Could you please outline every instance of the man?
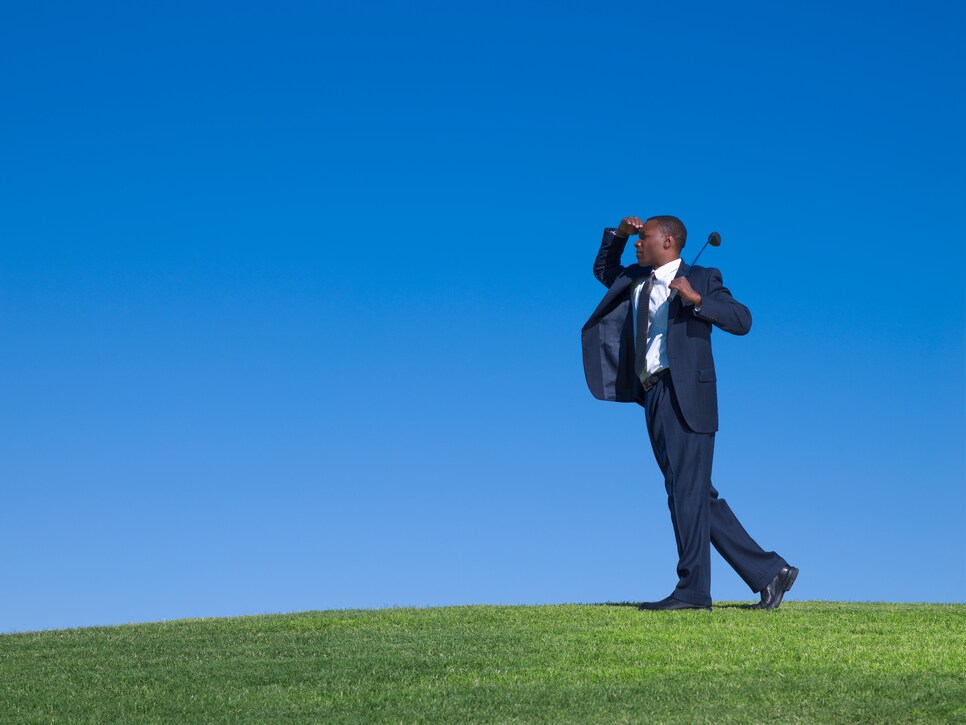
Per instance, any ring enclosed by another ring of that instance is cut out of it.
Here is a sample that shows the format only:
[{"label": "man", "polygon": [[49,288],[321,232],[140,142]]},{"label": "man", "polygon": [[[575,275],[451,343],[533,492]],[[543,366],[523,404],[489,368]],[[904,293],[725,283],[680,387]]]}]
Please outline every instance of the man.
[{"label": "man", "polygon": [[[643,406],[653,452],[664,477],[679,559],[677,567],[678,582],[672,594],[663,600],[640,604],[642,610],[711,609],[710,580],[710,542],[761,599],[753,608],[776,609],[799,573],[775,552],[765,552],[748,534],[710,482],[714,442],[718,425],[715,371],[711,347],[712,326],[737,335],[745,335],[751,327],[751,314],[723,285],[720,270],[688,265],[679,258],[688,234],[682,222],[674,216],[656,216],[643,221],[633,215],[622,220],[618,228],[606,228],[594,266],[594,276],[609,289],[581,332],[585,373],[590,390],[598,399],[637,403]],[[620,258],[630,234],[640,234],[634,245],[638,264],[622,267]]]}]

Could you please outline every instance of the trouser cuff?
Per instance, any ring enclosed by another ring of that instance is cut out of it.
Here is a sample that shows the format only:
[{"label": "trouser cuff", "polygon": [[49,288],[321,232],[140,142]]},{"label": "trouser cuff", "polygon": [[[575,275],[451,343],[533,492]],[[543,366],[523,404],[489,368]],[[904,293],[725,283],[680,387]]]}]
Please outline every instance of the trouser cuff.
[{"label": "trouser cuff", "polygon": [[754,593],[760,593],[779,573],[784,567],[790,566],[783,558],[779,557],[779,561],[770,569],[768,571],[763,579],[755,586],[751,588]]}]

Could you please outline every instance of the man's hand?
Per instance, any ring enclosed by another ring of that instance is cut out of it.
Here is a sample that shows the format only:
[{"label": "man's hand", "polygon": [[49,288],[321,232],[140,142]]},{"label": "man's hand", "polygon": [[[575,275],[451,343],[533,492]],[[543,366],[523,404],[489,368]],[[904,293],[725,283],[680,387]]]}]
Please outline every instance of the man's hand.
[{"label": "man's hand", "polygon": [[695,306],[701,306],[702,296],[696,292],[690,284],[687,278],[682,276],[673,279],[668,285],[670,290],[677,290],[684,300]]},{"label": "man's hand", "polygon": [[623,218],[616,232],[618,236],[628,237],[633,234],[638,234],[645,223],[638,217],[634,216]]}]

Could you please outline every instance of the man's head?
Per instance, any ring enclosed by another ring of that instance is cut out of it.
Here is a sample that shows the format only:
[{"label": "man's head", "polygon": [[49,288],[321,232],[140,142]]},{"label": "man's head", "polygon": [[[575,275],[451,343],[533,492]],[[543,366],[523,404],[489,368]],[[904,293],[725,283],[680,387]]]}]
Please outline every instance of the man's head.
[{"label": "man's head", "polygon": [[641,230],[639,240],[634,244],[639,265],[658,267],[679,257],[681,251],[685,244],[687,232],[683,223],[677,218],[673,216],[662,215],[652,217],[646,220]]}]

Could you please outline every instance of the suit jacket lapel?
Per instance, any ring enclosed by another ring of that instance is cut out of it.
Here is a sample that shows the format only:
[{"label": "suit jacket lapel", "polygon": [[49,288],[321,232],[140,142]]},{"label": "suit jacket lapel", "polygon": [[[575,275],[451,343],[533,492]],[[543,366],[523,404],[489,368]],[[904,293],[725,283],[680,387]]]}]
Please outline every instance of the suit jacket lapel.
[{"label": "suit jacket lapel", "polygon": [[[680,294],[675,294],[673,299],[670,300],[670,304],[668,310],[669,321],[675,319],[682,308],[682,304]],[[685,276],[690,267],[690,266],[682,260],[674,277],[676,279]]]},{"label": "suit jacket lapel", "polygon": [[651,267],[640,267],[637,265],[632,265],[626,269],[625,273],[618,277],[613,284],[607,291],[588,321],[587,325],[598,318],[614,305],[622,296],[627,295],[629,289],[643,276],[645,277],[650,274]]}]

